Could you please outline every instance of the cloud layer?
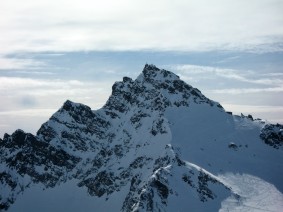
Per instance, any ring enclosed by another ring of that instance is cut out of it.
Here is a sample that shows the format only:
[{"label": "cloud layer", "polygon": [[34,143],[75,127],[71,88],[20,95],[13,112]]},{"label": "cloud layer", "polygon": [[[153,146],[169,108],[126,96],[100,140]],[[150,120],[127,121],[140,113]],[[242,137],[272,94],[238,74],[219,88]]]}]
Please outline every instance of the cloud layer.
[{"label": "cloud layer", "polygon": [[21,51],[79,51],[102,50],[138,50],[143,49],[166,50],[183,50],[197,51],[222,49],[231,50],[265,51],[275,51],[282,50],[283,32],[283,2],[279,0],[240,0],[236,1],[218,0],[209,1],[205,0],[179,0],[175,1],[165,0],[150,1],[146,0],[123,0],[119,1],[111,0],[99,1],[83,0],[79,1],[71,0],[46,0],[40,1],[28,0],[21,2],[14,0],[0,1],[0,31],[1,35],[0,42],[1,49],[0,54],[5,55]]}]

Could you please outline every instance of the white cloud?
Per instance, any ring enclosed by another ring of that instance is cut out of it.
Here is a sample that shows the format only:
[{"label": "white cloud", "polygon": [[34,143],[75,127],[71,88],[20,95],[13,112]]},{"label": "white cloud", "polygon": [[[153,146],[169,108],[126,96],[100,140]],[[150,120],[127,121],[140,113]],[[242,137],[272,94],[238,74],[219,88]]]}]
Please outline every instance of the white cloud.
[{"label": "white cloud", "polygon": [[32,59],[26,58],[25,59],[21,58],[11,58],[0,56],[0,70],[3,69],[39,69],[45,67],[46,65],[44,62]]},{"label": "white cloud", "polygon": [[54,109],[30,109],[20,110],[0,111],[0,116],[18,117],[20,116],[35,117],[43,117],[47,118],[49,117],[58,110],[58,108]]},{"label": "white cloud", "polygon": [[[207,66],[203,66],[193,65],[188,64],[186,65],[176,65],[171,67],[183,76],[191,76],[193,79],[192,74],[198,78],[209,78],[213,77],[218,79],[218,82],[222,80],[218,77],[229,79],[236,81],[244,82],[250,84],[257,84],[261,85],[272,86],[272,88],[256,89],[242,89],[243,92],[253,92],[267,91],[281,91],[283,83],[282,74],[280,73],[265,73],[261,74],[254,71],[248,70],[246,71],[233,69],[221,68]],[[233,89],[230,89],[230,93],[234,92]],[[236,92],[240,92],[240,90]]]},{"label": "white cloud", "polygon": [[2,54],[6,54],[21,51],[70,51],[93,50],[135,50],[144,49],[167,50],[190,50],[197,51],[217,49],[236,49],[254,51],[275,51],[282,50],[283,32],[283,17],[282,13],[283,5],[282,0],[240,0],[236,1],[218,0],[211,1],[203,0],[195,0],[191,1],[183,0],[172,1],[166,0],[151,1],[147,0],[125,0],[117,1],[113,0],[97,1],[83,0],[79,1],[69,0],[46,0],[38,1],[28,0],[21,2],[14,0],[0,2],[1,13],[0,18],[0,45]]},{"label": "white cloud", "polygon": [[271,92],[283,92],[283,87],[275,87],[273,88],[241,88],[221,89],[209,90],[209,93],[224,94],[250,94],[254,93]]},{"label": "white cloud", "polygon": [[[58,79],[52,80],[36,79],[30,78],[10,77],[0,77],[0,92],[3,91],[10,91],[22,89],[68,89],[86,87],[91,86],[91,83],[84,82],[76,80],[62,80]],[[32,90],[29,92],[33,92]]]}]

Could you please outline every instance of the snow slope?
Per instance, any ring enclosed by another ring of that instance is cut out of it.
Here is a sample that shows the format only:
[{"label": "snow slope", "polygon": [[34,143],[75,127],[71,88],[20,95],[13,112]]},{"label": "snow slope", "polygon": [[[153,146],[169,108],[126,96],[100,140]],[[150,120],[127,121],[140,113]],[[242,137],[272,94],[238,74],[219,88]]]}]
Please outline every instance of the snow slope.
[{"label": "snow slope", "polygon": [[227,174],[219,176],[223,181],[232,188],[234,192],[238,193],[241,197],[241,201],[239,201],[233,197],[228,198],[222,202],[220,212],[231,211],[229,212],[252,211],[256,211],[260,212],[264,211],[269,212],[278,212],[282,211],[283,207],[283,197],[282,193],[277,190],[274,185],[268,183],[257,177],[245,174],[237,174],[227,173]]},{"label": "snow slope", "polygon": [[[139,77],[135,81],[125,76],[121,82],[116,82],[112,88],[112,93],[104,107],[96,111],[85,105],[68,101],[46,122],[40,128],[35,136],[19,130],[11,135],[6,134],[0,142],[0,187],[0,210],[17,211],[158,211],[249,211],[255,210],[282,211],[283,173],[283,140],[282,125],[273,125],[260,120],[255,120],[250,116],[234,116],[225,112],[221,105],[205,97],[199,90],[188,85],[172,72],[161,70],[153,65],[146,65]],[[259,191],[269,192],[270,199]]]}]

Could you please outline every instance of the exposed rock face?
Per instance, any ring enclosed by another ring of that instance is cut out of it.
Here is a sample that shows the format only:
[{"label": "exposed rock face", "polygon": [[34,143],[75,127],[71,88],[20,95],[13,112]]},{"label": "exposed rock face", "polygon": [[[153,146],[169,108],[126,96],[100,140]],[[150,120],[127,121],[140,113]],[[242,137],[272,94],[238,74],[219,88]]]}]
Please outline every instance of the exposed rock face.
[{"label": "exposed rock face", "polygon": [[[159,69],[153,65],[146,65],[141,75],[135,81],[125,76],[122,82],[116,82],[112,88],[112,94],[104,107],[96,111],[92,111],[88,106],[68,101],[45,123],[39,129],[36,136],[19,130],[10,135],[6,134],[0,142],[0,188],[0,209],[7,210],[16,200],[18,195],[23,193],[35,184],[40,184],[47,188],[51,188],[75,179],[78,187],[85,187],[91,196],[111,198],[112,194],[128,188],[126,194],[121,197],[121,211],[166,211],[174,199],[179,198],[179,193],[185,193],[190,198],[198,198],[199,202],[220,201],[219,196],[224,197],[235,193],[216,177],[207,171],[183,159],[171,142],[174,134],[171,130],[171,123],[166,114],[172,110],[188,110],[192,107],[208,108],[215,113],[232,120],[231,115],[226,114],[221,105],[205,97],[199,90],[188,85],[176,75],[168,71]],[[277,148],[282,145],[282,125],[266,125],[262,130],[260,136],[267,144]],[[184,203],[186,210],[191,208],[190,203]],[[227,143],[222,145],[227,147]]]},{"label": "exposed rock face", "polygon": [[261,131],[261,132],[260,136],[263,141],[267,144],[277,149],[278,149],[283,146],[283,125],[279,124],[268,124],[264,126],[264,127]]}]

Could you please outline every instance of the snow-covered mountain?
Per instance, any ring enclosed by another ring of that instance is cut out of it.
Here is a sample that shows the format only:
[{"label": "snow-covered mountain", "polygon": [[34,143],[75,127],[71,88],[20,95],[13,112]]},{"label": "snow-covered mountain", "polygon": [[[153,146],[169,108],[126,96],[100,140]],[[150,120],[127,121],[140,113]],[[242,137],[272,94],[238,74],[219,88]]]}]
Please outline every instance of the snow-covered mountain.
[{"label": "snow-covered mountain", "polygon": [[17,130],[11,135],[5,134],[3,140],[0,139],[0,210],[17,211],[188,211],[283,211],[283,126],[270,124],[260,119],[255,120],[250,116],[237,116],[225,111],[220,104],[207,98],[197,89],[187,84],[172,72],[159,69],[153,65],[146,65],[136,81],[126,77],[113,85],[111,96],[102,108],[94,111],[88,106],[67,100],[59,110],[45,123],[41,126],[36,135]]}]

